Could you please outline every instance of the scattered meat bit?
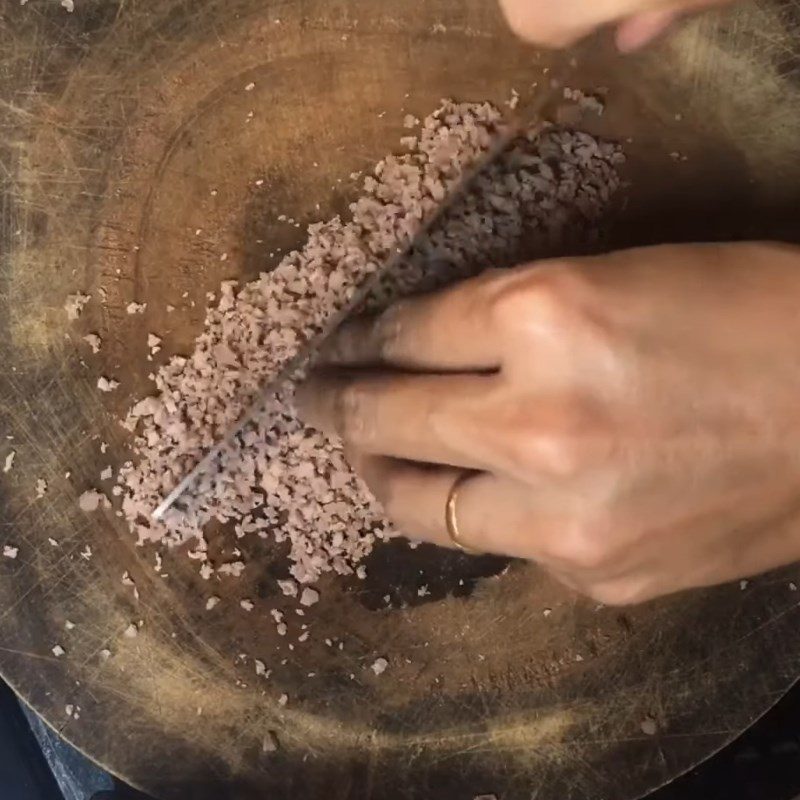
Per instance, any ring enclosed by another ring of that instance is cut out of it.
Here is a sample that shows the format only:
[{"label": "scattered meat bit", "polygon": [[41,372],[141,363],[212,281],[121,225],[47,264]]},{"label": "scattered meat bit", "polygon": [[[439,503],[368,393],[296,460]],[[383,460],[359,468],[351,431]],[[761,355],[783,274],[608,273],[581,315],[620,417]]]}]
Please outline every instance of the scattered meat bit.
[{"label": "scattered meat bit", "polygon": [[790,582],[788,585],[789,590],[795,592],[793,591],[797,591],[798,587],[797,586],[794,582]]},{"label": "scattered meat bit", "polygon": [[65,629],[69,631],[69,630],[73,630],[75,627],[75,623],[69,620],[65,620]]},{"label": "scattered meat bit", "polygon": [[209,611],[216,607],[220,603],[220,598],[217,596],[212,596],[207,599],[205,606],[205,610]]},{"label": "scattered meat bit", "polygon": [[276,629],[279,636],[286,636],[288,632],[288,628],[286,624],[281,622],[277,624]]},{"label": "scattered meat bit", "polygon": [[136,638],[138,635],[138,628],[136,624],[130,623],[127,627],[123,633],[123,636],[127,638]]},{"label": "scattered meat bit", "polygon": [[61,0],[61,5],[68,13],[73,13],[75,9],[74,0]]},{"label": "scattered meat bit", "polygon": [[174,305],[168,304],[167,306],[166,304],[166,309],[167,313],[171,313],[175,311],[176,309]]},{"label": "scattered meat bit", "polygon": [[285,694],[281,694],[278,700],[279,705],[284,706],[288,705],[287,704],[289,699],[287,694],[283,693]]},{"label": "scattered meat bit", "polygon": [[46,493],[48,488],[48,482],[44,479],[40,478],[36,480],[35,489],[37,499],[43,498]]},{"label": "scattered meat bit", "polygon": [[308,607],[312,606],[318,602],[320,598],[319,592],[311,588],[307,587],[303,589],[299,602],[302,605]]},{"label": "scattered meat bit", "polygon": [[418,597],[423,598],[430,595],[430,591],[427,585],[422,585],[417,591]]},{"label": "scattered meat bit", "polygon": [[651,717],[646,717],[641,721],[640,726],[641,729],[644,734],[650,736],[654,736],[658,730],[656,721]]},{"label": "scattered meat bit", "polygon": [[277,734],[274,730],[269,730],[264,737],[262,744],[262,751],[265,753],[274,752],[278,751],[280,746]]},{"label": "scattered meat bit", "polygon": [[69,320],[73,321],[79,318],[85,306],[91,298],[90,295],[86,295],[81,293],[77,293],[68,296],[64,305],[67,315]]},{"label": "scattered meat bit", "polygon": [[565,99],[575,102],[579,107],[583,111],[593,112],[599,116],[603,116],[605,109],[605,102],[599,97],[595,95],[585,93],[578,89],[573,89],[565,87],[563,91],[563,95]]},{"label": "scattered meat bit", "polygon": [[101,348],[102,341],[99,335],[94,333],[90,333],[82,337],[85,342],[90,346],[93,354],[97,354],[100,352]]},{"label": "scattered meat bit", "polygon": [[741,590],[742,591],[746,590],[749,585],[749,581],[744,579],[739,582],[740,591]]},{"label": "scattered meat bit", "polygon": [[74,708],[75,708],[73,704],[66,704],[65,707],[65,712],[66,716],[71,718],[74,712]]},{"label": "scattered meat bit", "polygon": [[245,567],[245,563],[239,561],[222,564],[216,571],[221,575],[231,576],[236,578],[240,577]]},{"label": "scattered meat bit", "polygon": [[101,454],[105,454],[107,451],[109,447],[108,443],[104,441],[103,440],[100,444],[100,450]]},{"label": "scattered meat bit", "polygon": [[244,88],[244,90],[248,92],[252,91],[255,87],[256,84],[253,82],[249,82]]},{"label": "scattered meat bit", "polygon": [[277,582],[280,589],[283,594],[287,596],[294,597],[298,596],[298,586],[294,581],[290,580],[278,580]]},{"label": "scattered meat bit", "polygon": [[58,541],[51,537],[48,537],[48,541],[50,545],[55,547],[59,546],[59,545]]},{"label": "scattered meat bit", "polygon": [[376,676],[381,675],[387,669],[388,665],[388,661],[384,658],[381,657],[376,659],[370,667]]},{"label": "scattered meat bit", "polygon": [[97,386],[100,391],[105,392],[110,392],[118,388],[119,384],[117,380],[107,378],[104,376],[98,377]]},{"label": "scattered meat bit", "polygon": [[113,478],[113,468],[109,465],[101,471],[100,476],[100,480],[109,480]]},{"label": "scattered meat bit", "polygon": [[111,651],[108,649],[104,649],[99,650],[99,655],[103,660],[107,660],[111,655]]},{"label": "scattered meat bit", "polygon": [[552,613],[552,609],[548,608],[544,608],[542,613],[545,618],[549,617]]},{"label": "scattered meat bit", "polygon": [[126,312],[130,315],[139,314],[143,314],[147,307],[147,303],[142,303],[130,302],[126,307]]},{"label": "scattered meat bit", "polygon": [[203,580],[209,580],[214,573],[213,567],[206,561],[201,564],[200,570],[200,575]]},{"label": "scattered meat bit", "polygon": [[6,558],[12,559],[16,559],[20,549],[16,546],[7,544],[3,546],[2,556]]},{"label": "scattered meat bit", "polygon": [[161,338],[149,332],[147,339],[147,346],[150,351],[151,355],[154,355],[160,351],[161,347],[160,347],[162,340]]},{"label": "scattered meat bit", "polygon": [[266,676],[267,670],[266,666],[264,662],[258,659],[254,659],[255,672],[257,676]]},{"label": "scattered meat bit", "polygon": [[420,125],[420,120],[412,114],[407,114],[403,120],[403,127],[407,129],[412,129]]},{"label": "scattered meat bit", "polygon": [[310,633],[309,631],[304,631],[298,638],[298,642],[304,642],[308,640]]},{"label": "scattered meat bit", "polygon": [[512,88],[511,93],[511,97],[506,103],[509,109],[514,110],[516,109],[519,103],[520,97],[519,92]]},{"label": "scattered meat bit", "polygon": [[56,658],[60,657],[64,655],[66,651],[60,644],[56,644],[56,645],[52,647],[51,651]]},{"label": "scattered meat bit", "polygon": [[79,500],[79,506],[81,510],[87,513],[91,513],[102,507],[106,509],[111,508],[111,504],[107,497],[102,493],[93,489],[87,491],[80,495]]},{"label": "scattered meat bit", "polygon": [[254,609],[255,605],[252,600],[248,599],[243,599],[239,602],[242,609],[248,612],[252,611]]},{"label": "scattered meat bit", "polygon": [[87,561],[91,560],[93,553],[92,549],[89,545],[85,545],[84,549],[79,554],[83,559]]},{"label": "scattered meat bit", "polygon": [[16,455],[16,451],[12,451],[7,454],[4,461],[3,472],[8,473],[12,469],[13,465]]}]

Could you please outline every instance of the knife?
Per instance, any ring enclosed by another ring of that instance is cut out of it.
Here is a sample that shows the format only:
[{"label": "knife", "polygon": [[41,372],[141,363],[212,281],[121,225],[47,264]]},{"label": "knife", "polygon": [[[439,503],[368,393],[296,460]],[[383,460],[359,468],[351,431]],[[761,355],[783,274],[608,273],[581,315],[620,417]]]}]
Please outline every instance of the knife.
[{"label": "knife", "polygon": [[158,522],[184,493],[206,472],[234,438],[263,414],[266,404],[279,393],[295,374],[307,367],[326,342],[333,336],[343,323],[361,309],[365,301],[385,276],[411,257],[425,243],[441,221],[474,186],[478,178],[500,159],[515,138],[541,120],[545,109],[566,84],[567,71],[576,65],[573,59],[558,72],[563,78],[551,77],[548,87],[538,93],[525,108],[518,108],[514,119],[498,136],[488,151],[466,172],[457,185],[437,207],[416,233],[361,285],[346,304],[328,320],[322,330],[310,338],[263,388],[244,414],[223,433],[219,440],[162,501],[150,516]]}]

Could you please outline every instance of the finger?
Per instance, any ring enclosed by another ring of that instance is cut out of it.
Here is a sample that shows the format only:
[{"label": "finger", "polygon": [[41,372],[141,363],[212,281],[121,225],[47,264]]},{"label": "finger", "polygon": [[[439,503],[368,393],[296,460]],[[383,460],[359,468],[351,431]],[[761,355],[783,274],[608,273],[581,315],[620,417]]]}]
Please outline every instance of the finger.
[{"label": "finger", "polygon": [[618,49],[624,53],[630,53],[643,47],[667,31],[668,29],[679,16],[679,12],[668,10],[657,10],[636,15],[620,23],[615,38]]},{"label": "finger", "polygon": [[[461,543],[478,552],[543,561],[543,555],[538,546],[539,537],[534,522],[538,524],[542,540],[547,538],[547,518],[535,515],[532,502],[534,493],[532,488],[489,473],[476,473],[474,477],[461,484],[456,501],[456,517]],[[448,498],[453,486],[465,471],[446,467],[425,466],[351,451],[347,455],[352,465],[369,487],[402,535],[450,548],[456,547],[448,533],[445,515]]]},{"label": "finger", "polygon": [[342,366],[387,365],[410,370],[447,371],[485,371],[499,368],[501,359],[501,341],[493,331],[490,318],[490,306],[485,288],[490,278],[481,276],[440,292],[402,300],[377,317],[357,319],[345,324],[329,341],[321,354],[323,363]]},{"label": "finger", "polygon": [[348,445],[370,454],[389,456],[413,461],[480,469],[488,466],[473,455],[480,445],[475,440],[482,426],[466,423],[480,409],[486,406],[488,397],[494,390],[494,376],[476,375],[460,376],[315,373],[298,389],[295,399],[301,418],[308,424],[328,434],[339,437]]}]

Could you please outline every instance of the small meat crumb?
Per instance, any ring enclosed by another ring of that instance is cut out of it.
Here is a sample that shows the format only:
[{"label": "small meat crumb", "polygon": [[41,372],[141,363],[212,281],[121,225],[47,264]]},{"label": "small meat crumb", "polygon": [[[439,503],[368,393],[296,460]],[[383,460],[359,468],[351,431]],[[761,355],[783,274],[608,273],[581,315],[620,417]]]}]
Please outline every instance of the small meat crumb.
[{"label": "small meat crumb", "polygon": [[640,724],[640,728],[644,734],[650,736],[654,736],[657,732],[657,724],[655,720],[651,717],[647,717],[642,720]]},{"label": "small meat crumb", "polygon": [[2,554],[5,558],[16,559],[18,555],[19,549],[17,546],[7,544],[3,546]]},{"label": "small meat crumb", "polygon": [[100,507],[108,509],[111,508],[111,504],[107,497],[101,492],[92,489],[87,491],[80,495],[79,500],[79,506],[82,511],[89,513],[96,511]]},{"label": "small meat crumb", "polygon": [[37,499],[41,499],[46,494],[48,487],[47,480],[40,478],[36,480],[35,489]]},{"label": "small meat crumb", "polygon": [[99,651],[99,655],[103,660],[107,660],[111,655],[111,651],[108,649],[102,649]]},{"label": "small meat crumb", "polygon": [[387,669],[388,665],[388,661],[384,658],[380,658],[376,659],[374,663],[370,667],[376,676],[381,675]]},{"label": "small meat crumb", "polygon": [[279,587],[281,591],[285,596],[294,597],[298,596],[298,586],[294,581],[290,580],[278,580],[277,582]]},{"label": "small meat crumb", "polygon": [[252,600],[248,599],[244,599],[240,601],[240,605],[242,609],[248,612],[252,611],[255,606]]},{"label": "small meat crumb", "polygon": [[136,638],[138,634],[138,628],[136,624],[130,623],[123,633],[126,638]]},{"label": "small meat crumb", "polygon": [[119,382],[113,379],[106,378],[105,376],[98,377],[97,387],[100,391],[105,392],[110,392],[114,390],[119,387]]},{"label": "small meat crumb", "polygon": [[91,298],[87,295],[80,293],[67,296],[64,306],[69,320],[73,321],[79,318],[85,306]]},{"label": "small meat crumb", "polygon": [[3,472],[8,473],[12,468],[16,455],[16,451],[12,451],[7,454],[4,461]]},{"label": "small meat crumb", "polygon": [[254,659],[254,663],[256,675],[261,676],[265,676],[267,672],[266,666],[264,662],[258,659]]},{"label": "small meat crumb", "polygon": [[256,85],[254,82],[249,82],[243,89],[248,92],[253,91]]},{"label": "small meat crumb", "polygon": [[279,705],[284,706],[288,705],[287,704],[289,699],[287,694],[283,693],[285,694],[281,694],[278,700]]},{"label": "small meat crumb", "polygon": [[73,630],[75,627],[75,623],[69,620],[65,620],[65,629],[69,631],[69,630]]},{"label": "small meat crumb", "polygon": [[111,466],[108,466],[102,470],[100,474],[100,480],[109,480],[113,478],[113,470]]},{"label": "small meat crumb", "polygon": [[101,345],[102,341],[100,336],[94,333],[90,333],[82,337],[85,342],[90,346],[93,354],[98,354],[101,349]]},{"label": "small meat crumb", "polygon": [[143,314],[147,307],[147,303],[141,303],[131,302],[126,306],[126,310],[127,314],[131,315],[138,314]]},{"label": "small meat crumb", "polygon": [[420,124],[420,120],[412,114],[407,114],[403,120],[403,127],[407,129],[412,129],[416,127]]},{"label": "small meat crumb", "polygon": [[220,603],[220,598],[217,596],[212,596],[207,599],[205,606],[205,610],[209,611],[216,607]]},{"label": "small meat crumb", "polygon": [[52,647],[52,652],[55,657],[60,657],[64,655],[66,651],[60,644],[56,644],[56,645]]},{"label": "small meat crumb", "polygon": [[320,598],[319,592],[311,588],[307,587],[303,589],[299,602],[302,605],[308,607],[312,606],[318,602]]}]

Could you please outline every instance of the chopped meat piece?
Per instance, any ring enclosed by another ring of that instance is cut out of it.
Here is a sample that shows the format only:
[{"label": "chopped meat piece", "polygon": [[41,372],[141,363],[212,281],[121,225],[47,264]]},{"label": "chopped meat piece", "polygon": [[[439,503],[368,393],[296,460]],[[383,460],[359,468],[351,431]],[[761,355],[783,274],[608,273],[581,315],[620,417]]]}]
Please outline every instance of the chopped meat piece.
[{"label": "chopped meat piece", "polygon": [[12,468],[16,455],[16,451],[12,451],[7,454],[4,461],[3,472],[8,473]]},{"label": "chopped meat piece", "polygon": [[94,490],[89,490],[80,495],[79,501],[79,506],[83,512],[90,513],[95,511],[99,508],[111,508],[111,504],[107,497],[101,492]]},{"label": "chopped meat piece", "polygon": [[100,480],[110,480],[113,476],[113,470],[111,466],[108,466],[102,470],[100,474]]},{"label": "chopped meat piece", "polygon": [[85,306],[91,298],[87,295],[80,293],[67,296],[64,306],[69,320],[73,321],[79,318]]},{"label": "chopped meat piece", "polygon": [[217,596],[212,596],[207,599],[205,606],[205,609],[209,611],[216,607],[220,603],[220,598]]},{"label": "chopped meat piece", "polygon": [[6,558],[12,559],[16,559],[20,549],[16,546],[7,544],[3,546],[2,556]]},{"label": "chopped meat piece", "polygon": [[90,333],[82,337],[85,342],[90,346],[93,354],[96,354],[100,352],[102,341],[100,336],[94,333]]},{"label": "chopped meat piece", "polygon": [[124,631],[123,636],[127,638],[136,638],[138,634],[138,626],[134,623],[130,623]]},{"label": "chopped meat piece", "polygon": [[294,581],[290,580],[278,580],[278,585],[283,594],[287,596],[296,597],[298,593],[298,589],[297,585]]},{"label": "chopped meat piece", "polygon": [[319,592],[311,588],[307,587],[304,588],[300,597],[300,604],[304,606],[309,607],[317,603],[320,597]]},{"label": "chopped meat piece", "polygon": [[248,599],[243,599],[239,602],[242,609],[249,612],[253,610],[255,606],[252,600]]},{"label": "chopped meat piece", "polygon": [[114,390],[119,387],[119,382],[113,379],[109,379],[104,376],[98,377],[97,387],[100,391],[105,392],[110,392]]},{"label": "chopped meat piece", "polygon": [[35,489],[37,499],[41,499],[46,494],[48,487],[48,482],[44,479],[40,478],[36,480]]},{"label": "chopped meat piece", "polygon": [[388,661],[384,658],[381,657],[376,659],[370,667],[376,676],[380,675],[387,669],[388,665]]},{"label": "chopped meat piece", "polygon": [[56,644],[56,645],[52,647],[51,651],[56,658],[60,657],[64,655],[66,651],[60,644]]},{"label": "chopped meat piece", "polygon": [[132,302],[127,305],[126,310],[127,314],[131,315],[138,314],[143,314],[147,307],[147,303],[140,303]]}]

